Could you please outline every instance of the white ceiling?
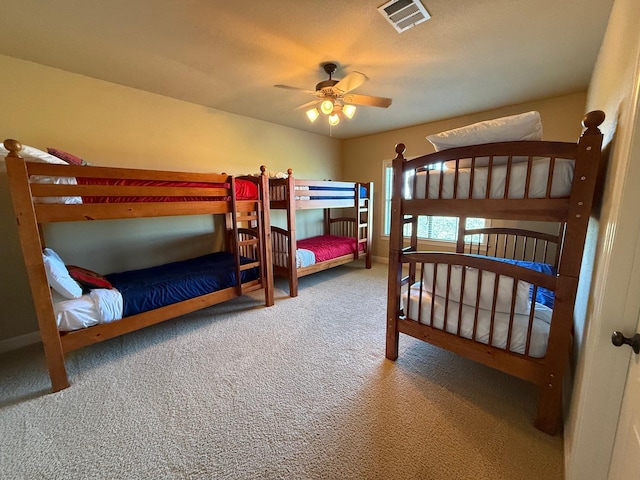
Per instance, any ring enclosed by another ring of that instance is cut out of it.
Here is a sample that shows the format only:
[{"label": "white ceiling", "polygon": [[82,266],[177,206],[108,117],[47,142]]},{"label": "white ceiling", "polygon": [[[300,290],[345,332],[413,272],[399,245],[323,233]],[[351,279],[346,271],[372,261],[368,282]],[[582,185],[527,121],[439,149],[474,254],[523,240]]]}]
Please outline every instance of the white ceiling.
[{"label": "white ceiling", "polygon": [[[0,34],[0,53],[220,110],[337,138],[351,138],[586,89],[614,0],[422,0],[432,18],[403,33],[397,33],[377,10],[384,0],[81,0],[3,0]],[[273,88],[276,83],[311,89],[327,76],[320,66],[328,60],[338,64],[335,80],[355,70],[370,77],[355,93],[393,98],[390,108],[360,107],[353,119],[344,121],[330,131],[328,124],[319,120],[312,125],[298,106],[314,98],[302,92]]]}]

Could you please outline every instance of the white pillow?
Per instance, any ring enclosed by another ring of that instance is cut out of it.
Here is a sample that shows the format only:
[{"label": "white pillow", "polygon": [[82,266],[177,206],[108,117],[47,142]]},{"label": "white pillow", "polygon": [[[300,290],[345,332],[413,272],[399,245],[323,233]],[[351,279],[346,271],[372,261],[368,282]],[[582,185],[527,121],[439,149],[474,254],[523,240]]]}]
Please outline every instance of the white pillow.
[{"label": "white pillow", "polygon": [[[55,156],[43,151],[33,147],[26,145],[22,145],[22,149],[19,153],[21,157],[27,161],[31,161],[45,163],[59,164],[68,165],[68,163],[61,159]],[[0,144],[0,155],[3,159],[7,156],[9,152],[1,142]]]},{"label": "white pillow", "polygon": [[[56,177],[36,175],[31,175],[29,179],[30,183],[49,184],[77,185],[77,181],[75,177]],[[71,204],[82,204],[83,202],[81,196],[72,196],[68,197],[34,197],[34,203],[53,203],[60,204],[58,203]]]},{"label": "white pillow", "polygon": [[[279,172],[269,171],[268,173],[267,171],[268,178],[279,179],[284,179],[288,178],[288,174],[283,172]],[[246,176],[259,177],[263,174],[261,172],[259,173],[251,173]]]},{"label": "white pillow", "polygon": [[44,248],[43,253],[43,258],[47,279],[51,287],[64,297],[70,299],[80,298],[82,295],[82,287],[70,276],[66,267],[63,261],[56,252],[49,248]]},{"label": "white pillow", "polygon": [[[55,156],[31,146],[23,145],[20,154],[26,161],[55,164],[69,165],[67,162]],[[76,185],[78,181],[73,177],[50,177],[33,175],[29,178],[31,183],[40,183],[69,184]],[[78,204],[82,204],[82,198],[78,196],[76,197],[43,197],[35,200],[36,203],[55,203]],[[2,158],[2,167],[0,171],[6,171],[6,166],[4,160],[9,153],[2,143],[0,143],[0,155]]]},{"label": "white pillow", "polygon": [[431,135],[426,137],[433,145],[437,152],[451,148],[488,143],[529,140],[534,141],[542,139],[542,126],[539,112],[531,111],[526,113],[489,120]]},{"label": "white pillow", "polygon": [[285,179],[288,178],[288,174],[284,172],[274,172],[270,171],[269,173],[268,171],[269,178],[281,179]]}]

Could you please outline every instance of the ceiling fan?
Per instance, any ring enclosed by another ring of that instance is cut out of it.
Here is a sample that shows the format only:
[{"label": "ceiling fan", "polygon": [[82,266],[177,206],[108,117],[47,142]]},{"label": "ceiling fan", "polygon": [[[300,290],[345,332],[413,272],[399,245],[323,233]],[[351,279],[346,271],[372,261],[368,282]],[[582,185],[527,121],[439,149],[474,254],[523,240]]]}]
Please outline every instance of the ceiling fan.
[{"label": "ceiling fan", "polygon": [[353,118],[357,105],[388,108],[393,100],[389,98],[349,93],[368,80],[367,76],[359,72],[351,72],[341,80],[336,80],[332,78],[337,68],[336,63],[324,63],[323,68],[330,78],[319,82],[313,90],[279,84],[274,87],[300,91],[313,95],[317,98],[296,108],[299,109],[306,109],[306,114],[312,123],[323,113],[328,116],[329,125],[337,125],[342,117]]}]

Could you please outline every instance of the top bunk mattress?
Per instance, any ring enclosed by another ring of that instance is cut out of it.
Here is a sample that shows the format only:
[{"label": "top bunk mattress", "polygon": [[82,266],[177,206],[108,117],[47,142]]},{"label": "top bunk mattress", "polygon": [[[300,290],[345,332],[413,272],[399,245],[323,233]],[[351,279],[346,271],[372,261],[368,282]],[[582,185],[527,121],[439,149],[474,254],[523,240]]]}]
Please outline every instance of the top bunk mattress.
[{"label": "top bunk mattress", "polygon": [[[67,185],[130,187],[140,187],[140,192],[134,191],[129,188],[120,195],[116,188],[102,196],[93,192],[68,195],[66,191],[60,195],[50,196],[33,194],[33,203],[52,203],[67,204],[100,203],[163,202],[207,201],[229,201],[231,183],[227,174],[205,174],[108,167],[93,166],[68,153],[53,149],[48,149],[51,154],[10,139],[0,146],[0,155],[3,159],[11,154],[8,147],[21,156],[26,163],[30,183],[62,186]],[[234,182],[236,200],[259,200],[259,195],[257,182],[236,178]],[[180,195],[175,192],[153,192],[153,187],[162,187],[192,189],[216,189],[215,193],[197,192],[202,196],[195,196],[190,192]],[[37,165],[46,165],[43,170]]]},{"label": "top bunk mattress", "polygon": [[[352,182],[325,180],[306,180],[294,178],[290,176],[286,178],[269,178],[269,197],[272,208],[318,209],[323,208],[344,208],[355,207],[358,203],[364,207],[367,201],[372,199],[372,183]],[[295,207],[286,204],[293,202]]]},{"label": "top bunk mattress", "polygon": [[[421,171],[409,178],[406,183],[408,197],[415,199],[511,199],[534,198],[561,198],[570,196],[575,161],[560,158],[553,161],[548,158],[536,158],[531,161],[530,173],[528,182],[529,162],[524,161],[492,166],[459,167],[456,173],[455,165],[445,165],[443,170],[431,170]],[[553,169],[550,176],[550,168]],[[548,184],[551,177],[551,185]]]},{"label": "top bunk mattress", "polygon": [[[146,187],[150,186],[173,187],[221,188],[229,188],[231,184],[225,183],[217,184],[193,182],[169,181],[160,181],[125,179],[105,179],[78,177],[76,179],[78,185],[101,185],[134,186]],[[92,196],[84,196],[80,199],[82,203],[116,203],[139,202],[159,202],[182,201],[210,201],[213,197],[190,197],[160,196],[156,197],[142,196],[94,197]],[[235,187],[236,200],[253,200],[258,198],[258,190],[256,184],[246,180],[236,179],[234,183]],[[220,200],[230,200],[230,197],[219,197]]]},{"label": "top bunk mattress", "polygon": [[[29,178],[31,183],[44,184],[102,186],[106,185],[118,187],[140,187],[140,195],[98,196],[89,195],[77,196],[45,197],[34,197],[34,203],[51,203],[74,204],[101,203],[172,202],[199,201],[230,201],[230,196],[156,196],[144,195],[147,187],[193,188],[230,189],[230,183],[219,183],[147,180],[127,179],[114,179],[83,177],[57,177],[37,175],[33,175]],[[253,200],[258,199],[258,188],[256,184],[248,180],[236,179],[234,183],[236,200]]]},{"label": "top bunk mattress", "polygon": [[[355,203],[355,198],[356,188],[359,188],[359,194],[361,198],[366,198],[368,195],[368,191],[366,187],[362,185],[350,186],[333,186],[329,185],[325,186],[313,185],[295,185],[295,200],[337,200],[352,199]],[[342,185],[344,182],[340,182]]]}]

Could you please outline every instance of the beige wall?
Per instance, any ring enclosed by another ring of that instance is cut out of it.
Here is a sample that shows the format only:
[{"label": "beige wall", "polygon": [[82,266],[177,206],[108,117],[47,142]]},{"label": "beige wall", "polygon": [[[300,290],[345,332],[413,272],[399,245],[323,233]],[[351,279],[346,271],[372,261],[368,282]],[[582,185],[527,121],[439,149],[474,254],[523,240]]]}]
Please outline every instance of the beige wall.
[{"label": "beige wall", "polygon": [[[6,73],[0,95],[5,115],[0,117],[0,137],[16,139],[42,149],[51,146],[71,152],[99,165],[194,171],[223,171],[233,174],[256,172],[263,163],[271,171],[284,171],[292,167],[297,177],[375,182],[374,255],[386,258],[388,243],[381,235],[382,161],[392,157],[396,142],[406,143],[408,157],[433,151],[425,135],[487,119],[533,110],[541,112],[545,140],[573,140],[578,137],[586,97],[583,92],[343,141],[311,134],[156,95],[0,55],[0,69]],[[154,264],[160,259],[182,258],[192,252],[196,254],[209,249],[215,224],[210,217],[186,219],[148,219],[55,225],[47,229],[47,244],[58,250],[65,260],[105,273]],[[6,272],[0,281],[0,341],[33,332],[37,329],[11,210],[5,174],[0,172],[0,224],[7,233],[1,240],[0,259]],[[320,212],[303,212],[298,221],[299,236],[318,234]],[[274,212],[274,223],[280,225],[285,221],[280,212]]]},{"label": "beige wall", "polygon": [[342,177],[349,180],[366,181],[373,181],[375,186],[374,210],[375,214],[373,248],[374,256],[387,258],[388,252],[388,238],[382,236],[383,162],[394,157],[396,143],[404,143],[406,147],[405,156],[410,157],[434,152],[432,145],[425,139],[427,135],[485,120],[536,110],[540,112],[543,126],[543,139],[554,141],[572,141],[577,140],[582,130],[581,121],[585,113],[586,91],[573,94],[530,102],[523,104],[411,127],[344,141],[342,145]]},{"label": "beige wall", "polygon": [[[76,154],[97,165],[192,171],[207,171],[243,174],[258,172],[260,165],[265,164],[270,171],[284,171],[291,166],[300,178],[340,178],[340,148],[338,140],[308,133],[156,95],[0,55],[0,70],[3,74],[0,102],[3,112],[0,118],[0,137],[17,139],[26,144],[40,148],[55,147]],[[192,251],[197,253],[210,247],[214,223],[209,216],[185,219],[149,219],[56,225],[47,230],[47,244],[58,250],[65,261],[79,264],[103,273],[152,264],[159,258],[183,257]],[[0,240],[0,260],[4,274],[0,277],[0,341],[36,331],[37,326],[10,204],[6,175],[3,171],[0,175],[0,224],[3,234]],[[306,222],[298,221],[299,234],[306,236]],[[284,219],[275,213],[276,223]],[[308,229],[313,232],[316,226],[310,223]]]}]

